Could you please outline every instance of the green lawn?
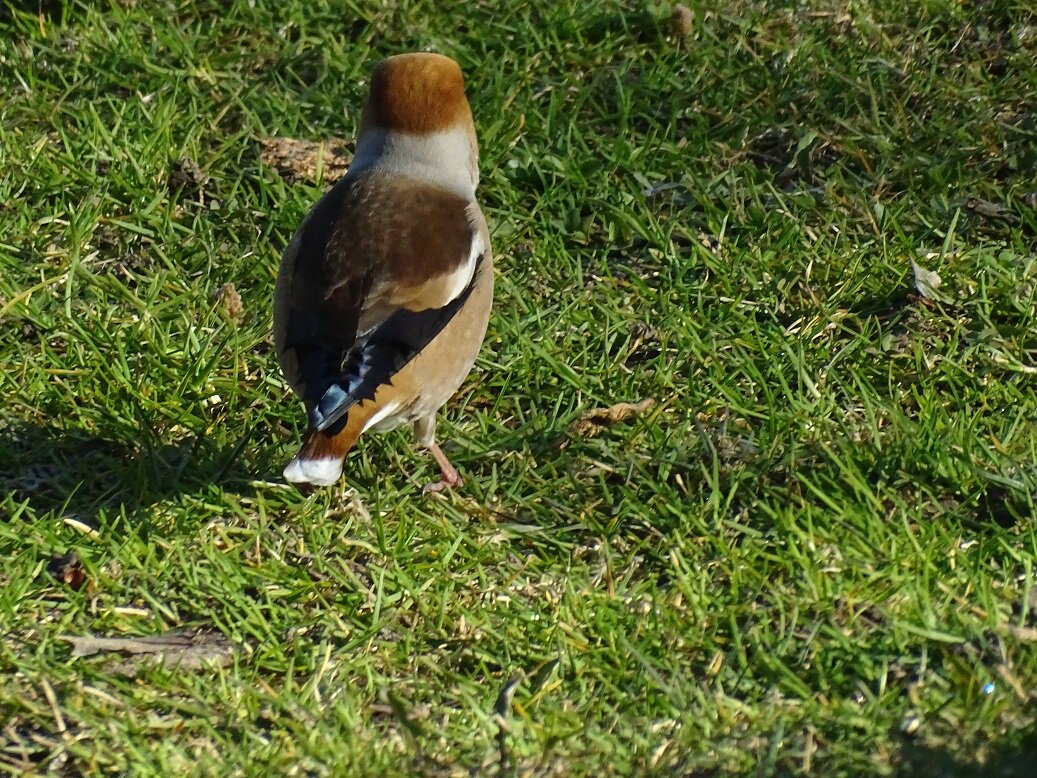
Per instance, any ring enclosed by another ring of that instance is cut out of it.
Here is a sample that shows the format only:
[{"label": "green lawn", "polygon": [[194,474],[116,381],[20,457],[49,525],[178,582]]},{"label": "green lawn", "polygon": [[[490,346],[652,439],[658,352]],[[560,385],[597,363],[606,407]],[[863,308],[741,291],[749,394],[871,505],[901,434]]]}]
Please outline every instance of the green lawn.
[{"label": "green lawn", "polygon": [[[514,3],[163,0],[1,1],[0,29],[0,773],[207,775],[1031,775],[1037,754],[1037,531],[1037,13],[1031,1],[694,2],[686,36],[674,31],[668,6],[602,0]],[[465,70],[482,148],[482,198],[499,258],[497,302],[478,367],[443,415],[440,432],[466,486],[436,498],[419,494],[437,468],[402,432],[365,438],[347,462],[346,483],[305,496],[280,481],[305,419],[277,369],[270,336],[272,282],[283,246],[328,181],[281,171],[261,157],[267,139],[351,140],[371,66],[384,55],[429,47],[455,57]],[[149,638],[201,632],[209,659],[176,667],[111,650],[89,656],[67,637]],[[655,404],[638,416],[589,430],[575,422],[594,409],[649,399]],[[939,289],[918,293],[912,262],[943,277]],[[241,296],[240,312],[213,294],[230,282]],[[58,571],[54,559],[72,551],[83,562]]]}]

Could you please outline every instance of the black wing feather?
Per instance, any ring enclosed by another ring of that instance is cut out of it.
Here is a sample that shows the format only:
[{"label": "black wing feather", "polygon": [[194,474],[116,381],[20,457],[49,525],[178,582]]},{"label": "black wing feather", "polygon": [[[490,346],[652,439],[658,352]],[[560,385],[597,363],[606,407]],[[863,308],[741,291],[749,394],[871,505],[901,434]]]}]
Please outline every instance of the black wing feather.
[{"label": "black wing feather", "polygon": [[315,395],[303,398],[314,403],[310,407],[308,419],[310,426],[322,432],[343,419],[353,405],[363,401],[373,399],[378,388],[385,384],[435,338],[457,313],[470,296],[483,265],[484,254],[478,257],[470,282],[460,294],[443,307],[418,311],[401,308],[388,317],[371,332],[358,340],[348,352],[335,370],[322,372],[334,354],[312,355],[312,371],[300,353],[300,365],[304,375],[315,373],[316,383],[307,382],[307,387],[316,390]]}]

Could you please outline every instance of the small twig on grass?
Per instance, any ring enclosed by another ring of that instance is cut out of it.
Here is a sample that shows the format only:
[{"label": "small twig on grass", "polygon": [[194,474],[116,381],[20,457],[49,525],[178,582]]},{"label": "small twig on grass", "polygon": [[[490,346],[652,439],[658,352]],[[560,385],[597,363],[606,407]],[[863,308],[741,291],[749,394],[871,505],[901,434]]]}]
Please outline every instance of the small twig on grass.
[{"label": "small twig on grass", "polygon": [[238,648],[221,634],[214,632],[175,631],[163,635],[134,638],[113,638],[90,636],[59,636],[63,640],[73,644],[73,657],[85,657],[100,653],[107,654],[115,653],[129,655],[131,659],[109,665],[107,669],[116,674],[134,676],[144,664],[184,670],[196,670],[212,666],[227,666],[232,664]]},{"label": "small twig on grass", "polygon": [[46,679],[41,679],[41,686],[45,697],[54,715],[56,731],[63,734],[67,731],[67,726],[57,702],[56,696],[50,684]]},{"label": "small twig on grass", "polygon": [[[52,687],[46,679],[41,679],[41,688],[54,716],[56,732],[61,736],[62,741],[67,742],[68,738],[67,726]],[[60,769],[68,759],[68,755],[63,745],[54,746],[58,751],[49,760],[50,769]]]}]

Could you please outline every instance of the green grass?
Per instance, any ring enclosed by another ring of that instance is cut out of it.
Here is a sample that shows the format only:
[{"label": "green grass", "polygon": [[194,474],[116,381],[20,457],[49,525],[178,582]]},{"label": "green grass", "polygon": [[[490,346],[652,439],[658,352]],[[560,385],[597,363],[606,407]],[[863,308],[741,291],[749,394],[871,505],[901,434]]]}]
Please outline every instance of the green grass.
[{"label": "green grass", "polygon": [[[1029,775],[1037,748],[1037,595],[1034,588],[1037,409],[1037,19],[1030,2],[694,2],[692,34],[678,40],[664,5],[575,0],[508,7],[505,3],[162,1],[2,3],[0,15],[0,772],[76,774],[601,775]],[[371,64],[389,53],[426,48],[452,55],[463,65],[482,146],[482,195],[499,261],[497,304],[477,370],[445,412],[440,431],[467,484],[441,499],[419,496],[436,469],[403,432],[366,438],[347,462],[347,485],[304,496],[280,482],[280,470],[298,442],[304,417],[277,370],[269,333],[273,281],[280,252],[325,183],[285,180],[259,160],[262,138],[352,138]],[[77,657],[62,636],[153,636],[182,628],[223,634],[236,649],[227,666],[118,672],[122,656]],[[654,398],[650,412],[585,439],[569,425],[592,407]],[[47,571],[51,559],[72,550],[83,560],[89,584],[77,592]],[[912,261],[943,276],[940,302],[913,295]],[[243,315],[228,317],[212,293],[228,281],[242,294]],[[179,160],[193,160],[205,175],[183,182]]]}]

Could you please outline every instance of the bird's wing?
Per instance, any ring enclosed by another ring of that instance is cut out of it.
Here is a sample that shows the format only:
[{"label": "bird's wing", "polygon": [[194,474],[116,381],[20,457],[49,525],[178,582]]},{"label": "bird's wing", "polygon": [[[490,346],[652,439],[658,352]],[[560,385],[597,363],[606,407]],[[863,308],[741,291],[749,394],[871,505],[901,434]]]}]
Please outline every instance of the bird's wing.
[{"label": "bird's wing", "polygon": [[311,426],[322,431],[339,421],[355,403],[370,398],[429,343],[463,306],[487,248],[476,207],[465,199],[436,187],[406,179],[365,175],[341,181],[318,203],[289,246],[279,274],[275,319],[278,353],[286,375],[307,406]]}]

